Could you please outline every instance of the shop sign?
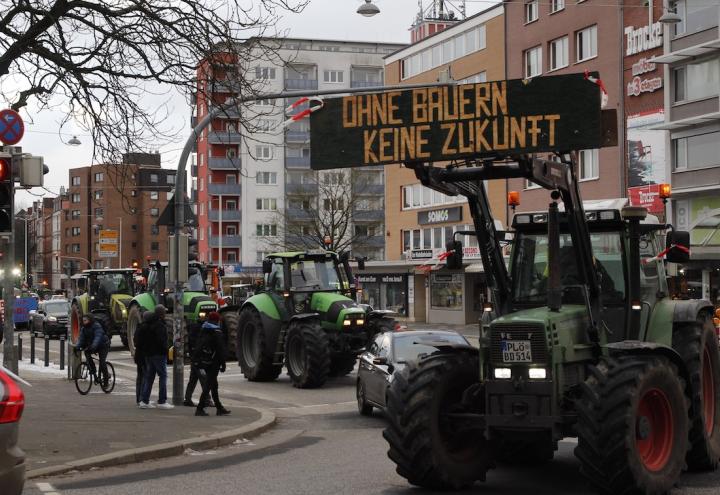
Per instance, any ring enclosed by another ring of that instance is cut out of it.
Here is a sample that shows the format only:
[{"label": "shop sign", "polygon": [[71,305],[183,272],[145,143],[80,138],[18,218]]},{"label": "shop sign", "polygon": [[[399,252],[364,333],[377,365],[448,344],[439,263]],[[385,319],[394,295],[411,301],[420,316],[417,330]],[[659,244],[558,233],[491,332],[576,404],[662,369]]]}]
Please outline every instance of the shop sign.
[{"label": "shop sign", "polygon": [[632,75],[637,76],[651,72],[655,71],[657,67],[655,63],[651,62],[646,58],[642,58],[635,62],[632,66]]},{"label": "shop sign", "polygon": [[662,46],[663,42],[663,30],[662,23],[657,22],[650,25],[637,28],[633,26],[627,26],[624,31],[626,39],[626,57]]},{"label": "shop sign", "polygon": [[431,249],[422,249],[418,250],[412,250],[410,254],[410,258],[413,260],[428,259],[432,259],[433,255],[433,250]]},{"label": "shop sign", "polygon": [[463,249],[463,258],[466,259],[479,259],[481,258],[481,254],[479,248],[480,247],[468,246],[464,246]]},{"label": "shop sign", "polygon": [[632,187],[628,188],[630,203],[633,206],[641,206],[646,208],[651,213],[660,213],[664,211],[664,205],[659,196],[660,184],[651,184],[651,185]]},{"label": "shop sign", "polygon": [[627,96],[639,96],[643,93],[648,92],[653,92],[659,89],[663,86],[661,77],[642,79],[639,76],[635,76],[632,81],[627,84]]},{"label": "shop sign", "polygon": [[403,275],[385,275],[381,277],[381,281],[384,283],[401,283],[405,280]]},{"label": "shop sign", "polygon": [[361,283],[376,283],[378,279],[377,276],[371,275],[358,275],[357,277],[357,281]]},{"label": "shop sign", "polygon": [[462,207],[452,207],[437,210],[423,211],[418,212],[418,224],[423,225],[451,222],[457,222],[462,220]]}]

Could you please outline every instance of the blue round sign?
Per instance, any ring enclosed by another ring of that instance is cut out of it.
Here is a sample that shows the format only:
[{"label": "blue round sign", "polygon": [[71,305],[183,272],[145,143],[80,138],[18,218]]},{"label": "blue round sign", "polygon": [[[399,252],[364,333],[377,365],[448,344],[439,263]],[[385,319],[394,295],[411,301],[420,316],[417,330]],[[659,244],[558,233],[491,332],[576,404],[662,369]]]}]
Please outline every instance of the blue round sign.
[{"label": "blue round sign", "polygon": [[13,145],[19,142],[22,138],[24,134],[24,124],[20,115],[15,111],[11,109],[5,109],[0,111],[0,141],[7,145]]}]

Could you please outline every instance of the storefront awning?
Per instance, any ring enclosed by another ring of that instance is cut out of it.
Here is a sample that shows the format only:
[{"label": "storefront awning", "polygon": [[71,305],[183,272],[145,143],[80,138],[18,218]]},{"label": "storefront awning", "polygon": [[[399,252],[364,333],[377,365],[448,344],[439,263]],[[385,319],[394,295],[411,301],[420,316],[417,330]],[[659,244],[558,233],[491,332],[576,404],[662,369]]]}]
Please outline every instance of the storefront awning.
[{"label": "storefront awning", "polygon": [[670,130],[670,131],[684,128],[720,122],[720,112],[714,112],[710,113],[678,120],[660,123],[647,128],[651,130]]},{"label": "storefront awning", "polygon": [[649,60],[650,63],[663,64],[673,64],[673,63],[686,61],[693,58],[720,52],[720,39],[716,39],[690,47],[654,57]]}]

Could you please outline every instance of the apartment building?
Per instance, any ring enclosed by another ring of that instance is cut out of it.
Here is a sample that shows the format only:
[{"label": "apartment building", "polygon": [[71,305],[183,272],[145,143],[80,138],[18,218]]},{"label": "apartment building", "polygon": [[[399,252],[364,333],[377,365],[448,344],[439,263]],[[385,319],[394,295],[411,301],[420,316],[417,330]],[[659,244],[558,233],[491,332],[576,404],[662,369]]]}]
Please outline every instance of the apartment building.
[{"label": "apartment building", "polygon": [[[256,276],[265,255],[309,235],[314,216],[321,215],[332,209],[342,209],[341,200],[328,197],[323,191],[335,184],[354,198],[349,230],[353,237],[351,248],[354,254],[376,259],[384,259],[383,168],[367,168],[363,170],[316,172],[311,171],[309,119],[304,119],[287,126],[281,125],[287,118],[286,108],[299,98],[259,100],[244,106],[242,121],[237,110],[225,111],[216,118],[197,141],[197,157],[192,187],[198,221],[198,244],[201,260],[224,264],[226,276]],[[364,87],[380,85],[383,80],[383,56],[398,49],[403,45],[333,40],[255,38],[247,41],[250,58],[236,67],[261,95],[288,91],[308,91]],[[197,120],[205,117],[211,109],[235,95],[233,83],[226,75],[230,65],[201,61],[198,71],[198,93],[195,111]],[[293,112],[307,108],[307,104],[298,106]],[[328,232],[329,237],[341,234]]]},{"label": "apartment building", "polygon": [[[418,265],[432,262],[457,231],[474,230],[466,198],[451,197],[422,186],[412,171],[398,164],[385,167],[386,235],[386,262],[368,264],[370,273],[361,277],[364,301],[388,307],[415,321],[463,323],[476,322],[482,311],[482,302],[487,297],[477,241],[472,237],[463,237],[465,266],[463,270],[451,271],[444,268],[427,274],[417,270]],[[503,7],[498,5],[465,19],[426,16],[418,19],[411,30],[414,43],[387,56],[385,60],[385,83],[390,84],[434,83],[440,80],[452,80],[465,83],[477,83],[505,79],[505,33]],[[494,215],[505,225],[507,221],[505,199],[507,190],[505,181],[494,181],[487,185]]]},{"label": "apartment building", "polygon": [[[548,1],[532,0],[513,0],[505,3],[505,19],[507,74],[508,79],[528,79],[541,76],[598,71],[606,89],[608,100],[605,108],[618,110],[618,126],[621,143],[624,124],[622,104],[625,87],[622,74],[620,54],[623,47],[623,35],[620,31],[621,21],[621,9],[617,4],[596,0],[552,0]],[[614,147],[580,151],[578,175],[582,197],[586,199],[597,199],[625,197],[624,145]],[[546,209],[549,197],[548,192],[523,179],[509,180],[510,188],[521,192],[521,204],[517,210],[528,211]]]},{"label": "apartment building", "polygon": [[[87,268],[104,268],[131,267],[134,261],[141,265],[150,260],[167,260],[167,228],[159,227],[156,223],[171,197],[175,182],[176,170],[161,169],[159,153],[133,153],[124,155],[122,164],[108,166],[99,164],[69,170],[68,206],[61,220],[62,229],[60,237],[63,272],[71,274]],[[100,233],[104,230],[114,230],[118,232],[119,244],[117,257],[108,258],[100,256],[99,243]]]},{"label": "apartment building", "polygon": [[720,4],[697,0],[679,0],[668,4],[680,17],[680,22],[664,26],[663,36],[663,54],[653,57],[650,62],[664,66],[663,77],[668,82],[664,97],[664,122],[653,127],[666,132],[666,174],[671,180],[673,195],[671,202],[671,219],[674,227],[691,232],[691,261],[679,269],[672,281],[671,289],[677,297],[706,298],[717,304],[720,296]]}]

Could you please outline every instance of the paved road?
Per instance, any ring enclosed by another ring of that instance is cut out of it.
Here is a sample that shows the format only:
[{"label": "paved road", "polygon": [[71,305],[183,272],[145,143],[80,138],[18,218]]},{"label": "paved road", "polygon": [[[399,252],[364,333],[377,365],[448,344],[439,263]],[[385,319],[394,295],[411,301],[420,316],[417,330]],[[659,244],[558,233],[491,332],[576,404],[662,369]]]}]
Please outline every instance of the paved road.
[{"label": "paved road", "polygon": [[[24,493],[28,495],[52,494],[71,495],[135,495],[142,492],[160,495],[183,493],[212,493],[216,495],[262,494],[398,494],[431,493],[410,488],[394,471],[394,466],[386,456],[386,444],[380,435],[386,421],[379,412],[369,418],[360,417],[356,412],[352,376],[332,381],[322,390],[297,390],[290,386],[287,376],[272,384],[255,384],[245,381],[236,367],[230,367],[221,380],[221,395],[244,403],[271,408],[278,416],[278,427],[251,442],[240,442],[227,448],[205,452],[189,452],[180,457],[134,465],[73,474],[29,483]],[[574,442],[569,440],[562,443],[554,461],[540,468],[523,468],[500,466],[488,475],[488,481],[468,491],[501,495],[531,492],[535,495],[564,495],[589,493],[578,471],[578,464],[572,454]],[[716,494],[720,485],[720,473],[684,475],[673,495],[695,495]],[[125,374],[131,363],[128,352],[114,349],[110,357]]]}]

